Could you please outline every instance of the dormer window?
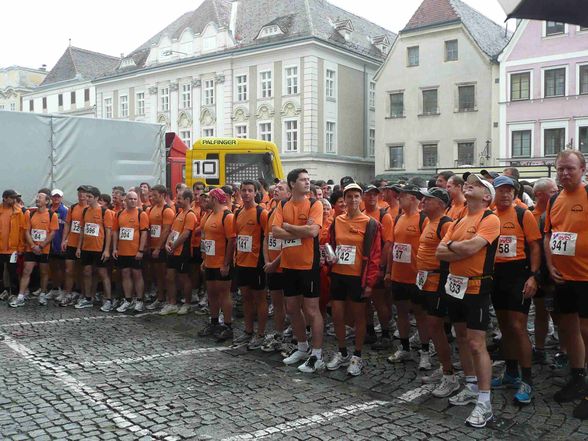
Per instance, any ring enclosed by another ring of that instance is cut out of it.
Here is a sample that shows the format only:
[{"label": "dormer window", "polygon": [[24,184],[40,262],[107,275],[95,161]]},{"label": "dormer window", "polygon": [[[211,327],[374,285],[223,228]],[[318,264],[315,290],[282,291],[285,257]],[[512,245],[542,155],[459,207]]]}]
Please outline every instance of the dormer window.
[{"label": "dormer window", "polygon": [[377,36],[372,38],[372,43],[378,50],[384,54],[386,54],[388,51],[390,47],[390,42],[387,36],[385,35],[381,35],[383,36]]},{"label": "dormer window", "polygon": [[279,26],[277,25],[270,25],[262,28],[257,38],[263,38],[278,35],[282,35],[283,33]]},{"label": "dormer window", "polygon": [[131,57],[127,58],[126,58],[121,61],[120,68],[135,67],[136,67],[136,64],[133,58]]},{"label": "dormer window", "polygon": [[345,40],[349,41],[351,37],[351,35],[354,30],[353,24],[352,24],[351,20],[337,20],[334,25],[337,32],[345,38]]}]

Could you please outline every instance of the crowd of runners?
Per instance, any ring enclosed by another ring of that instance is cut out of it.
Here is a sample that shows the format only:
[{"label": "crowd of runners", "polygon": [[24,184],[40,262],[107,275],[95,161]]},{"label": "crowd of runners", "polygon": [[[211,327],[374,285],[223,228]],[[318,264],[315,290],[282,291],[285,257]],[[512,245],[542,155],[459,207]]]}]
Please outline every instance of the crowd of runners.
[{"label": "crowd of runners", "polygon": [[[197,182],[191,190],[179,183],[174,200],[166,187],[144,183],[130,189],[114,187],[110,196],[90,185],[79,185],[76,203],[66,209],[60,189],[40,189],[33,208],[25,209],[18,191],[4,190],[0,210],[0,260],[4,269],[2,298],[13,308],[31,302],[83,309],[98,305],[103,312],[138,313],[157,310],[160,315],[209,313],[209,322],[197,335],[265,351],[282,351],[285,365],[296,365],[303,373],[344,368],[353,376],[362,374],[364,344],[377,351],[388,351],[390,364],[411,361],[411,321],[416,320],[419,370],[424,372],[421,382],[435,384],[432,395],[458,406],[475,405],[465,423],[482,428],[492,419],[491,389],[512,387],[514,403],[525,406],[534,399],[533,362],[546,363],[545,347],[550,323],[554,322],[559,333],[558,361],[569,367],[568,380],[552,398],[559,403],[581,400],[573,412],[576,418],[588,419],[588,392],[584,376],[588,338],[588,191],[585,182],[586,165],[582,152],[565,149],[556,159],[557,179],[541,178],[532,184],[520,181],[517,168],[508,168],[500,175],[492,172],[458,175],[444,171],[427,183],[414,179],[396,184],[380,180],[365,186],[346,176],[337,184],[311,180],[305,169],[293,169],[284,180],[269,186],[263,181],[247,181],[220,188],[208,188]],[[502,338],[498,346],[506,367],[503,374],[492,379],[492,365],[487,346],[490,321],[496,321]],[[339,347],[332,358],[323,357],[323,337],[330,320]],[[235,292],[241,301],[245,332],[235,336],[232,324]],[[450,342],[455,337],[463,376],[456,375]],[[535,309],[535,338],[532,346],[527,327],[530,304]],[[435,351],[441,368],[432,371],[431,355]],[[272,315],[272,331],[267,330],[268,317]],[[351,336],[354,343],[352,350],[345,343]]]}]

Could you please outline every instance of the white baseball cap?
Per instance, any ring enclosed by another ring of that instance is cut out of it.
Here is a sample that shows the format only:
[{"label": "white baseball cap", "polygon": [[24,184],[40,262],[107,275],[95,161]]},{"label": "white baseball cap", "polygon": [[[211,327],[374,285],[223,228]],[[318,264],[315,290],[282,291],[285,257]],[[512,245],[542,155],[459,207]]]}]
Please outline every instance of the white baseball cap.
[{"label": "white baseball cap", "polygon": [[58,196],[63,197],[64,193],[59,189],[53,189],[51,193],[51,196]]},{"label": "white baseball cap", "polygon": [[480,183],[487,188],[490,193],[492,200],[494,200],[496,193],[494,186],[481,175],[477,174],[470,174],[467,179],[467,182],[478,182]]}]

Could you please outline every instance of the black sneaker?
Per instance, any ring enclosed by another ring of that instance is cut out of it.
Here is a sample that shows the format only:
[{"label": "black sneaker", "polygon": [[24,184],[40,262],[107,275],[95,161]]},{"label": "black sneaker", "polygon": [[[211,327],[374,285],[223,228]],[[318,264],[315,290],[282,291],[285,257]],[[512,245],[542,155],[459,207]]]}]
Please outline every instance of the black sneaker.
[{"label": "black sneaker", "polygon": [[554,394],[554,400],[559,403],[564,403],[573,401],[584,397],[586,393],[586,386],[584,378],[579,379],[575,378],[569,381],[564,387]]},{"label": "black sneaker", "polygon": [[218,343],[219,342],[223,342],[227,340],[232,339],[234,334],[232,328],[227,327],[226,325],[222,325],[219,329],[221,331],[215,334]]},{"label": "black sneaker", "polygon": [[574,409],[573,414],[574,417],[579,419],[584,420],[588,419],[588,396],[585,396],[581,401],[579,405]]}]

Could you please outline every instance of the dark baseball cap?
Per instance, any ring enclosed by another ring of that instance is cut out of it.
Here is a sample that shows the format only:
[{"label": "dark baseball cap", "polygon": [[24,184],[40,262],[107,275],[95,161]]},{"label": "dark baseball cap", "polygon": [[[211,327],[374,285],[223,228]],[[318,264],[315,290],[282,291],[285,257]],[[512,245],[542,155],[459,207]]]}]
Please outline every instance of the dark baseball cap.
[{"label": "dark baseball cap", "polygon": [[402,189],[403,186],[397,183],[391,184],[393,183],[390,183],[384,187],[384,189],[391,190],[395,191],[396,193],[400,193]]},{"label": "dark baseball cap", "polygon": [[365,191],[363,192],[367,193],[371,191],[375,191],[379,193],[382,191],[377,187],[373,185],[368,185],[365,189]]},{"label": "dark baseball cap", "polygon": [[423,196],[419,187],[415,185],[410,184],[406,184],[400,191],[402,193],[407,193],[415,196],[419,199],[422,199]]},{"label": "dark baseball cap", "polygon": [[341,177],[340,183],[342,189],[343,187],[343,189],[352,183],[355,183],[355,180],[350,176],[346,176],[342,178]]},{"label": "dark baseball cap", "polygon": [[502,175],[494,179],[493,184],[494,188],[498,188],[505,185],[512,186],[510,187],[516,188],[515,181],[509,177],[507,176]]},{"label": "dark baseball cap", "polygon": [[494,179],[501,175],[500,174],[496,172],[493,171],[481,170],[480,174],[485,177]]},{"label": "dark baseball cap", "polygon": [[2,195],[3,198],[17,198],[22,197],[22,195],[12,189],[8,189],[4,191]]},{"label": "dark baseball cap", "polygon": [[440,200],[447,206],[449,205],[450,201],[450,197],[447,191],[441,188],[435,187],[433,187],[427,190],[421,190],[421,194],[426,198],[436,198]]},{"label": "dark baseball cap", "polygon": [[91,186],[87,185],[80,185],[77,189],[78,192],[88,192]]}]

